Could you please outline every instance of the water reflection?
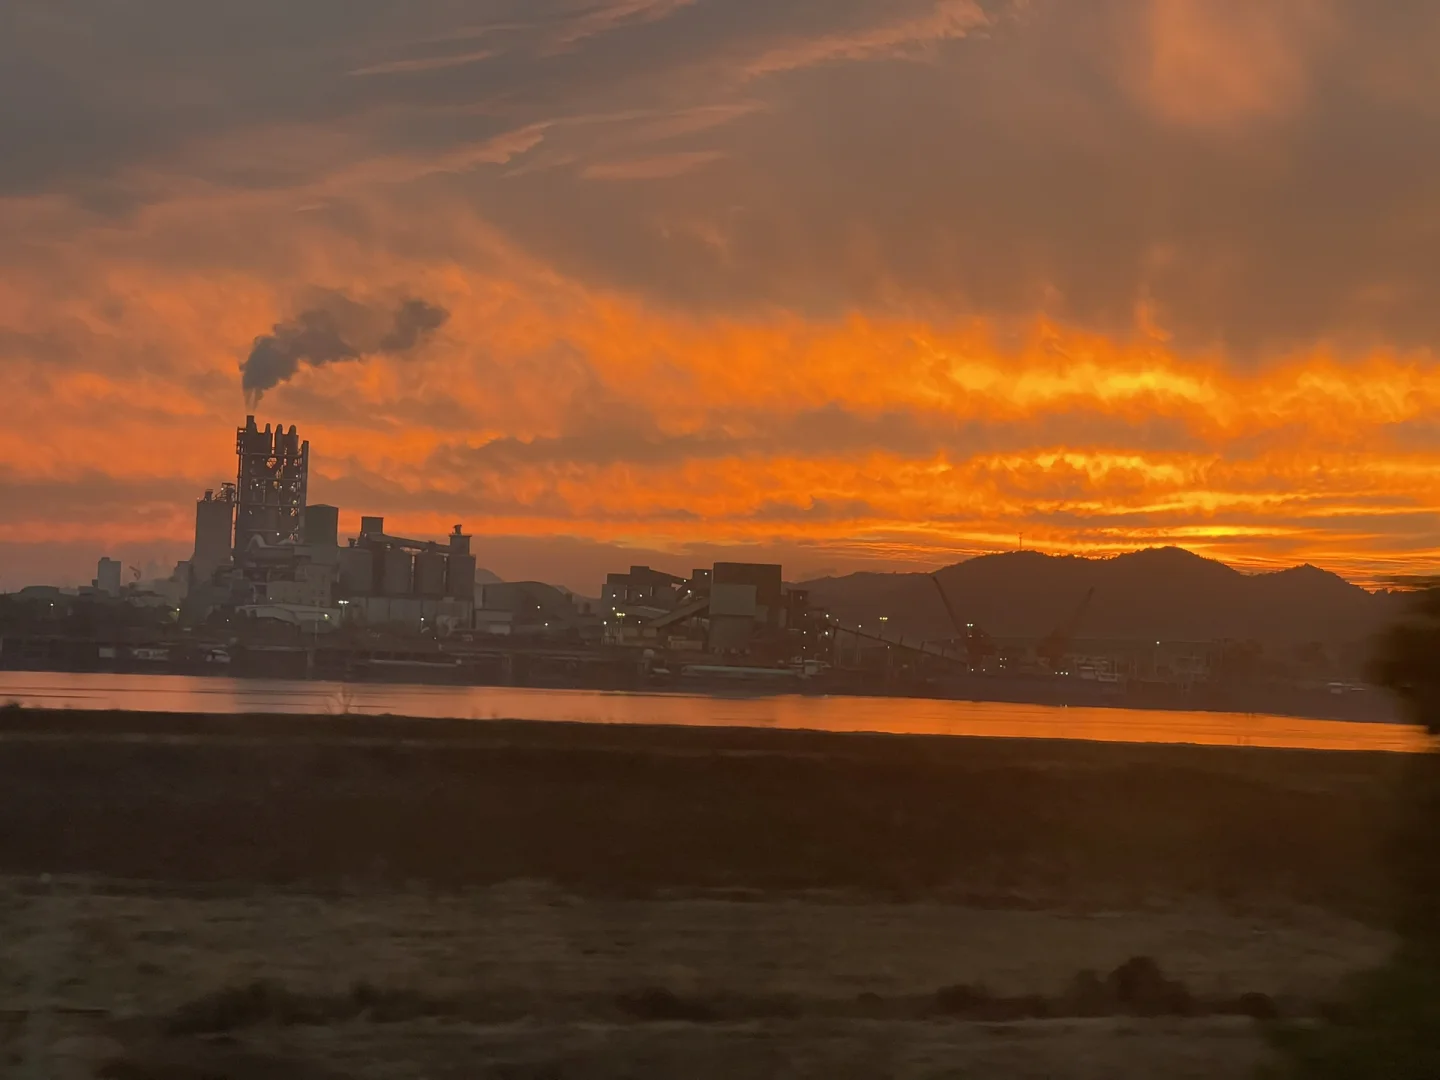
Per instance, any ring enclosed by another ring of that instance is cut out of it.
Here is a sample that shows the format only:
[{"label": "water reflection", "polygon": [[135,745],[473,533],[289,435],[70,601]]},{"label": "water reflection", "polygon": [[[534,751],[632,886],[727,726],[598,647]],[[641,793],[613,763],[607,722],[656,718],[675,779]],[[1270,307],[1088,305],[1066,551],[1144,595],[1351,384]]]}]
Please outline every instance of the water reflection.
[{"label": "water reflection", "polygon": [[424,717],[748,727],[1134,742],[1414,752],[1431,745],[1417,729],[1394,724],[1337,722],[1264,715],[1074,707],[902,698],[781,696],[737,697],[506,688],[361,684],[181,676],[0,672],[0,700],[42,708],[111,709],[198,713],[383,714]]}]

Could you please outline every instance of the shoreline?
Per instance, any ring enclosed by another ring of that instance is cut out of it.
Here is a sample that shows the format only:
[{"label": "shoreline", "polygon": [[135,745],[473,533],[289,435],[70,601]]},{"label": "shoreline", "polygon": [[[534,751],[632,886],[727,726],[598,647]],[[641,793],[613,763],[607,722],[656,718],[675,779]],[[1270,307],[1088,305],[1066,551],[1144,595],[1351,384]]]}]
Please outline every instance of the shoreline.
[{"label": "shoreline", "polygon": [[[858,673],[835,673],[809,678],[652,677],[641,673],[634,660],[595,655],[580,663],[572,656],[559,660],[543,652],[515,654],[530,660],[512,669],[509,679],[466,666],[462,655],[432,654],[428,662],[379,669],[335,667],[307,662],[304,648],[287,652],[257,654],[255,666],[242,656],[229,665],[136,663],[104,667],[46,664],[0,667],[0,678],[10,674],[198,678],[222,678],[370,687],[405,687],[492,690],[568,690],[601,693],[670,694],[712,698],[797,696],[1028,705],[1064,708],[1112,708],[1130,711],[1203,712],[1231,716],[1263,715],[1299,719],[1359,723],[1397,723],[1401,719],[1391,694],[1369,685],[1340,694],[1319,685],[1260,683],[1234,685],[1198,684],[1189,690],[1166,684],[1134,683],[1123,689],[1085,680],[1028,675],[954,675],[910,683],[869,681]],[[434,656],[446,655],[447,665],[436,667]]]},{"label": "shoreline", "polygon": [[[1087,749],[1143,757],[1150,749],[1162,756],[1172,752],[1224,755],[1339,755],[1402,759],[1440,747],[1408,725],[1392,725],[1415,738],[1411,746],[1288,745],[1259,741],[1194,742],[1177,739],[1092,737],[1077,727],[1074,734],[903,730],[861,727],[842,729],[795,726],[782,723],[666,722],[565,718],[446,716],[363,710],[318,711],[139,709],[104,707],[34,707],[12,703],[0,704],[0,740],[23,738],[58,740],[75,737],[132,741],[151,736],[172,741],[278,740],[297,744],[455,746],[517,745],[684,749],[697,753],[721,752],[782,753],[798,750],[835,753],[846,747],[913,744],[930,748],[969,743],[1011,747],[1022,758],[1030,746],[1041,759],[1058,750],[1083,756]],[[1306,719],[1305,723],[1369,729],[1376,724]],[[1091,707],[1032,706],[1082,714]],[[1302,718],[1274,716],[1259,719],[1298,720]],[[1025,704],[1005,702],[972,702],[976,704]]]},{"label": "shoreline", "polygon": [[631,690],[478,686],[425,683],[330,682],[317,680],[214,679],[201,677],[0,672],[0,700],[17,709],[194,713],[216,716],[269,712],[277,715],[406,716],[474,722],[487,718],[537,723],[574,723],[653,727],[706,727],[1082,741],[1285,747],[1353,751],[1417,752],[1431,746],[1412,726],[1373,720],[1364,721],[1208,710],[1121,708],[1098,704],[1066,704],[906,696],[749,692],[742,686],[728,686],[723,693],[674,688]]}]

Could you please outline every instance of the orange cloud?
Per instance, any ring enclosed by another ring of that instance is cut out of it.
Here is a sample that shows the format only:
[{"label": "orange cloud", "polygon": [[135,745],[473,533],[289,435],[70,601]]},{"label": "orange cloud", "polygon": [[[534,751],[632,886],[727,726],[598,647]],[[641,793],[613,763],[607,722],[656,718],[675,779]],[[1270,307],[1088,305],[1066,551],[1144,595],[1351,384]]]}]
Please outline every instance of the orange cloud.
[{"label": "orange cloud", "polygon": [[1204,128],[1283,116],[1301,106],[1310,90],[1312,52],[1322,43],[1333,21],[1327,0],[1273,0],[1259,5],[1245,0],[1149,0],[1148,49],[1140,74],[1145,98],[1167,121]]},{"label": "orange cloud", "polygon": [[[1016,534],[1053,551],[1104,552],[1169,541],[1252,566],[1312,559],[1367,580],[1434,559],[1428,535],[1440,518],[1440,432],[1426,426],[1440,407],[1440,367],[1428,358],[1376,355],[1357,365],[1310,354],[1247,370],[1214,357],[1178,355],[1158,336],[1122,342],[1039,319],[1020,337],[975,318],[949,324],[859,316],[823,322],[782,315],[748,319],[690,316],[571,281],[477,230],[470,265],[425,263],[309,249],[298,262],[301,281],[323,266],[337,288],[390,280],[445,304],[453,318],[435,345],[415,358],[303,371],[265,401],[266,418],[299,423],[315,447],[314,496],[341,502],[348,515],[386,511],[407,532],[441,532],[462,518],[483,534],[557,533],[676,552],[693,542],[807,548],[830,564],[922,564],[1012,544]],[[66,262],[71,294],[52,305],[53,281],[10,282],[1,298],[10,339],[0,390],[16,409],[47,421],[0,432],[0,474],[44,482],[82,502],[103,485],[147,484],[143,515],[104,535],[182,544],[190,526],[187,500],[231,471],[229,431],[242,412],[236,367],[254,334],[285,315],[283,281],[232,273],[224,283],[149,262],[123,265],[101,259]],[[7,503],[0,541],[81,540],[94,517],[56,502]],[[151,225],[165,232],[185,216],[175,207],[156,212]]]},{"label": "orange cloud", "polygon": [[[357,0],[356,17],[264,68],[275,82],[255,93],[256,54],[192,27],[194,104],[177,110],[169,56],[143,54],[162,39],[137,27],[123,65],[91,45],[130,27],[101,5],[82,35],[26,23],[0,55],[66,59],[74,80],[32,112],[68,138],[33,139],[0,164],[0,387],[13,418],[0,443],[0,553],[125,542],[183,555],[194,496],[233,470],[230,430],[244,415],[237,367],[256,336],[303,309],[313,291],[425,298],[452,313],[442,332],[407,356],[304,369],[264,399],[265,419],[298,423],[314,445],[314,498],[388,516],[408,534],[444,533],[459,519],[490,540],[549,537],[675,554],[734,546],[827,567],[926,565],[1025,541],[1055,551],[1105,552],[1170,541],[1251,566],[1312,560],[1364,579],[1433,568],[1440,525],[1440,398],[1428,233],[1438,214],[1413,116],[1374,126],[1370,90],[1398,32],[1378,17],[1366,25],[1364,78],[1339,70],[1333,30],[1371,10],[1337,0],[1170,0],[1040,5],[908,1],[863,24],[852,7],[814,0],[752,5],[711,23],[716,6],[664,0],[508,6],[515,20],[459,27],[451,4],[418,2],[397,25],[381,4]],[[1259,122],[1296,137],[1257,143],[1204,137]],[[1095,43],[1119,24],[1126,60]],[[1146,108],[1115,98],[1117,78]]]}]

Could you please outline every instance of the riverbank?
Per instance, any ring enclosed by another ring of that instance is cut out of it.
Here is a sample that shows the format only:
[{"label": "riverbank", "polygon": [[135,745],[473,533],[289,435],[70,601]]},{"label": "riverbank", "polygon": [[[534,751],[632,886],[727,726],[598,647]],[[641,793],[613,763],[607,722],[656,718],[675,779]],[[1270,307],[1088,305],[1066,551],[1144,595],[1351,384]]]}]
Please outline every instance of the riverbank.
[{"label": "riverbank", "polygon": [[[82,1075],[254,1078],[466,1077],[601,1080],[629,1077],[1063,1077],[1248,1077],[1266,1052],[1248,1015],[1312,1011],[1343,976],[1374,963],[1389,947],[1383,841],[1405,755],[1047,741],[349,716],[234,716],[2,710],[0,723],[0,981],[0,1051],[20,1061],[38,985],[45,987],[43,1044]],[[1158,964],[1147,999],[1131,999],[1109,975],[1137,956]]]},{"label": "riverbank", "polygon": [[894,676],[881,671],[826,669],[806,678],[796,669],[754,669],[688,664],[679,658],[646,660],[630,649],[448,646],[413,642],[363,647],[308,644],[241,646],[221,642],[159,641],[140,646],[45,638],[0,640],[0,682],[28,673],[86,680],[101,677],[309,682],[367,687],[424,686],[449,689],[620,692],[729,696],[734,694],[828,696],[1090,708],[1275,716],[1362,723],[1393,723],[1400,719],[1391,696],[1379,688],[1356,684],[1278,680],[1174,682],[1134,680],[1115,682],[1039,673],[966,673],[942,670],[919,676]]}]

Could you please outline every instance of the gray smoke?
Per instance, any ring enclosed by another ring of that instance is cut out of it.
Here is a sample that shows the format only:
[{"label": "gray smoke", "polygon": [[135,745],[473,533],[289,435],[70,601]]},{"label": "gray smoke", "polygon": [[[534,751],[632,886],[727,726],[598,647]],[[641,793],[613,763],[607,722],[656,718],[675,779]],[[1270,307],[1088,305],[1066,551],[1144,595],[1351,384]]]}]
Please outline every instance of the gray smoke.
[{"label": "gray smoke", "polygon": [[371,355],[401,355],[415,349],[446,322],[450,313],[421,299],[406,299],[390,314],[383,309],[366,306],[339,295],[332,295],[322,304],[302,312],[291,321],[274,325],[271,333],[257,337],[246,360],[241,364],[242,386],[248,406],[255,407],[265,392],[293,377],[302,364],[317,367],[336,362],[360,360]]},{"label": "gray smoke", "polygon": [[442,326],[448,318],[448,311],[418,299],[411,299],[405,301],[395,313],[391,330],[380,341],[380,351],[391,353],[405,352],[415,347],[422,339]]}]

